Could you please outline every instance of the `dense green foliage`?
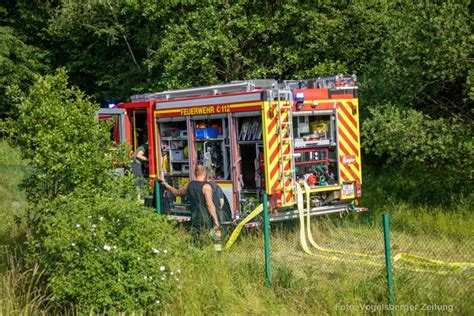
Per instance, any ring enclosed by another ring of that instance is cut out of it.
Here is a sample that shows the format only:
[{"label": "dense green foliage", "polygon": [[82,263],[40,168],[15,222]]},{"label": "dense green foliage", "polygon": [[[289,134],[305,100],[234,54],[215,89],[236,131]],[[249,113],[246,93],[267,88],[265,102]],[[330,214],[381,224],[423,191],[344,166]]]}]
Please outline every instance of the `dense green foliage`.
[{"label": "dense green foliage", "polygon": [[35,171],[25,180],[29,201],[35,201],[41,198],[52,198],[72,191],[80,186],[101,190],[107,182],[114,157],[108,132],[108,124],[98,121],[95,117],[94,112],[98,107],[78,89],[68,87],[67,78],[63,69],[53,76],[39,77],[26,95],[17,90],[15,94],[18,102],[17,113],[18,118],[14,121],[9,122],[9,132],[13,142],[19,146],[24,159],[29,159]]},{"label": "dense green foliage", "polygon": [[45,66],[39,61],[42,57],[42,53],[36,47],[26,44],[17,37],[15,30],[9,27],[2,27],[0,30],[0,118],[7,116],[14,116],[16,115],[11,106],[12,102],[11,98],[7,95],[8,87],[15,86],[25,89],[32,83],[34,74],[40,71],[44,70]]},{"label": "dense green foliage", "polygon": [[128,311],[144,309],[151,311],[160,309],[164,301],[168,301],[172,298],[177,285],[177,259],[187,252],[179,250],[186,245],[185,240],[165,219],[161,219],[138,202],[133,178],[129,175],[113,175],[113,162],[127,152],[129,148],[114,148],[109,137],[110,124],[98,120],[94,114],[97,106],[77,88],[68,86],[67,77],[64,70],[59,70],[56,75],[38,76],[28,93],[15,92],[18,104],[18,118],[4,125],[12,143],[20,148],[23,158],[28,161],[32,171],[22,182],[29,201],[27,218],[30,255],[27,259],[31,265],[38,264],[42,270],[56,302],[69,302],[85,309]]},{"label": "dense green foliage", "polygon": [[[78,307],[100,310],[146,310],[151,311],[160,309],[163,303],[171,300],[180,281],[181,274],[178,258],[186,254],[183,248],[183,240],[178,242],[177,231],[163,218],[159,218],[147,208],[141,206],[132,198],[127,198],[127,193],[110,187],[109,193],[92,194],[78,190],[71,194],[59,197],[52,202],[46,201],[39,207],[46,215],[36,229],[36,233],[39,237],[35,242],[37,257],[49,280],[49,285],[57,301],[74,303]],[[120,183],[115,183],[115,187],[120,187]]]},{"label": "dense green foliage", "polygon": [[[364,75],[361,100],[366,104],[365,109],[366,119],[363,123],[363,147],[370,155],[375,156],[388,163],[391,168],[398,168],[401,172],[416,174],[423,177],[431,174],[434,181],[428,181],[425,186],[443,188],[446,195],[461,192],[470,192],[469,187],[473,180],[473,171],[474,143],[472,135],[473,104],[472,91],[472,74],[474,70],[472,61],[473,43],[472,30],[473,24],[467,4],[447,2],[437,3],[422,2],[416,3],[407,2],[399,5],[390,17],[390,25],[380,51],[366,67],[367,71]],[[429,199],[430,195],[426,195],[423,200]]]},{"label": "dense green foliage", "polygon": [[419,110],[433,118],[444,117],[458,117],[466,122],[468,118],[473,118],[469,106],[474,100],[467,93],[471,88],[467,75],[473,72],[472,58],[473,44],[472,30],[473,24],[467,5],[448,2],[435,3],[425,2],[412,3],[407,2],[400,5],[389,17],[390,24],[379,52],[367,67],[367,74],[364,74],[366,87],[362,90],[367,97],[365,103],[375,106],[389,102],[401,107],[409,107]]},{"label": "dense green foliage", "polygon": [[[391,105],[371,109],[371,118],[365,121],[363,135],[365,140],[364,146],[367,153],[380,157],[398,171],[401,176],[397,183],[405,182],[401,178],[424,178],[424,182],[416,181],[421,187],[411,187],[412,194],[405,196],[409,199],[416,197],[422,202],[438,202],[442,200],[447,201],[446,196],[450,195],[451,191],[469,193],[471,191],[468,185],[472,180],[474,167],[474,143],[472,139],[471,127],[460,121],[453,118],[444,118],[432,119],[421,112],[413,109],[404,109]],[[428,192],[441,189],[444,197],[434,196]],[[416,193],[425,192],[423,196]]]}]

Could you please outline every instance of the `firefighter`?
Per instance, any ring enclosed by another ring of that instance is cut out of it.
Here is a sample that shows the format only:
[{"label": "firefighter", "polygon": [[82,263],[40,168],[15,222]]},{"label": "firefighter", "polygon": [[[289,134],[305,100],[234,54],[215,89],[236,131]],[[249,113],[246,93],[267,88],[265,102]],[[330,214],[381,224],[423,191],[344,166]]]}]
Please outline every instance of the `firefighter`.
[{"label": "firefighter", "polygon": [[219,218],[220,223],[226,222],[231,220],[231,211],[229,203],[221,187],[216,184],[215,179],[215,170],[207,170],[207,181],[211,186],[213,190],[213,198],[214,204],[217,209],[217,213]]},{"label": "firefighter", "polygon": [[163,186],[167,189],[171,191],[174,196],[182,196],[187,195],[189,198],[191,206],[191,225],[194,232],[202,230],[211,230],[212,234],[220,238],[222,235],[221,227],[217,213],[217,209],[213,201],[213,193],[212,186],[206,182],[206,170],[203,165],[197,165],[195,171],[196,179],[188,183],[180,189],[177,189],[168,184],[166,181],[160,180]]},{"label": "firefighter", "polygon": [[145,167],[145,164],[148,163],[148,142],[147,140],[144,144],[140,145],[134,153],[133,152],[131,167],[132,167],[132,171],[135,178],[143,178],[145,173],[144,171]]},{"label": "firefighter", "polygon": [[213,191],[213,201],[215,206],[217,210],[217,212],[220,222],[222,222],[222,217],[221,213],[224,206],[224,194],[222,190],[217,184],[215,181],[215,171],[213,170],[207,170],[206,178],[207,184],[208,182],[211,186]]}]

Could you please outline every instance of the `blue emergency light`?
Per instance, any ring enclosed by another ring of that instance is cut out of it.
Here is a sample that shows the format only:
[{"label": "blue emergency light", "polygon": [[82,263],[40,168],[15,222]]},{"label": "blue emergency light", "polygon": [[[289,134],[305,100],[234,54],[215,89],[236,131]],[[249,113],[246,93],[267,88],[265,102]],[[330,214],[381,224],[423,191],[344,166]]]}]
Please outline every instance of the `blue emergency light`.
[{"label": "blue emergency light", "polygon": [[302,92],[297,92],[296,94],[295,92],[294,98],[296,101],[296,110],[299,111],[302,107],[304,103],[304,93]]}]

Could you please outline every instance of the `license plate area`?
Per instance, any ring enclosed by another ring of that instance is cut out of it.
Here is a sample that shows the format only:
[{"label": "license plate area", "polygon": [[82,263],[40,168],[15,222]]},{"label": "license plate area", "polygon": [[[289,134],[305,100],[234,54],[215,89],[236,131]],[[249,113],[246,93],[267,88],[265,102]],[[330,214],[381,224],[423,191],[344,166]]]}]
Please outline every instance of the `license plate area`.
[{"label": "license plate area", "polygon": [[351,198],[355,198],[355,186],[353,182],[349,183],[343,183],[342,187],[341,188],[341,198],[344,199]]}]

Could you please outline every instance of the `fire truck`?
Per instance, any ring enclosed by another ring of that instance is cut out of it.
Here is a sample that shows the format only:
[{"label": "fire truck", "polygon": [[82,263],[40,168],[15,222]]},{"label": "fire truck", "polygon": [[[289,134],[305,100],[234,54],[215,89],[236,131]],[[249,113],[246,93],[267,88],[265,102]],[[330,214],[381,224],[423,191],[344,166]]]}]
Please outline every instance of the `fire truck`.
[{"label": "fire truck", "polygon": [[[270,221],[281,221],[297,218],[297,186],[304,182],[310,187],[311,215],[365,210],[356,206],[362,186],[359,117],[356,77],[339,75],[308,80],[254,80],[236,81],[226,84],[135,95],[131,97],[131,102],[121,103],[110,109],[102,109],[98,112],[99,118],[115,118],[115,127],[111,134],[117,142],[128,143],[135,151],[139,145],[148,141],[148,176],[153,186],[157,178],[163,178],[175,187],[179,187],[194,179],[193,169],[198,163],[215,171],[217,184],[223,189],[234,220],[248,214],[261,200],[265,193],[270,203]],[[164,192],[162,196],[167,213],[181,219],[190,217],[186,198],[175,197],[169,192]]]}]

